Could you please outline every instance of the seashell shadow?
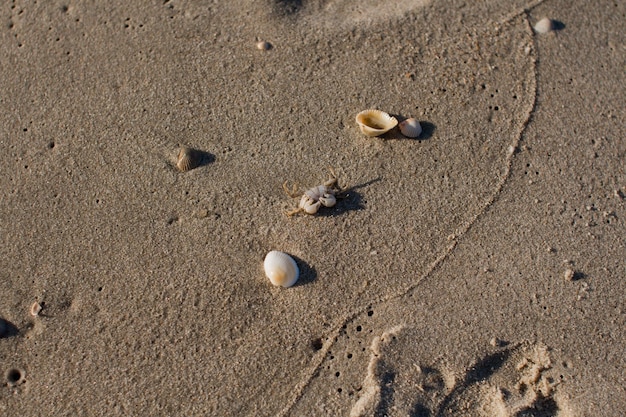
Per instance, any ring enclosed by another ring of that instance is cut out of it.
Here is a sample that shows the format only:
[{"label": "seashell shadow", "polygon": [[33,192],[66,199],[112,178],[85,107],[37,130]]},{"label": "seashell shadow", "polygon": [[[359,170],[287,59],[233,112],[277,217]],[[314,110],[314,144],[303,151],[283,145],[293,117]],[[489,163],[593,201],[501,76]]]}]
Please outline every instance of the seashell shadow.
[{"label": "seashell shadow", "polygon": [[12,323],[6,320],[0,318],[0,339],[16,336],[20,333],[17,327]]},{"label": "seashell shadow", "polygon": [[360,184],[348,188],[340,192],[337,196],[337,204],[330,209],[321,209],[316,215],[324,217],[339,216],[347,212],[354,211],[360,211],[365,209],[363,197],[361,193],[356,190],[367,187],[372,184],[382,180],[378,177]]},{"label": "seashell shadow", "polygon": [[[418,137],[414,138],[409,138],[403,135],[400,131],[398,127],[396,127],[390,131],[378,137],[384,139],[391,139],[408,140],[422,142],[420,141],[428,140],[432,137],[436,129],[436,125],[430,122],[420,120],[419,123],[422,128],[422,132]],[[401,121],[407,118],[400,115],[392,115]]]},{"label": "seashell shadow", "polygon": [[552,22],[552,30],[554,31],[558,31],[563,30],[567,27],[566,26],[563,22],[556,20],[553,19]]},{"label": "seashell shadow", "polygon": [[304,285],[311,283],[317,279],[317,274],[316,270],[299,257],[289,254],[295,261],[300,271],[300,275],[296,283],[291,287],[296,287]]}]

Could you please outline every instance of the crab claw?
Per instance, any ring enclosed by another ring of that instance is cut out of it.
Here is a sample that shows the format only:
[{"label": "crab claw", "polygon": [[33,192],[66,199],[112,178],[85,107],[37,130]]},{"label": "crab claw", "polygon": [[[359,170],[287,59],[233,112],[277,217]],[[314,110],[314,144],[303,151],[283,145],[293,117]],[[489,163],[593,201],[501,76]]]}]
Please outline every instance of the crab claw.
[{"label": "crab claw", "polygon": [[310,198],[305,194],[306,195],[303,195],[301,200],[299,204],[299,208],[301,208],[305,213],[310,214],[316,214],[319,209],[321,205],[321,201],[316,201]]},{"label": "crab claw", "polygon": [[319,202],[326,207],[333,207],[336,203],[336,198],[333,194],[327,193],[325,193],[324,196],[319,198]]}]

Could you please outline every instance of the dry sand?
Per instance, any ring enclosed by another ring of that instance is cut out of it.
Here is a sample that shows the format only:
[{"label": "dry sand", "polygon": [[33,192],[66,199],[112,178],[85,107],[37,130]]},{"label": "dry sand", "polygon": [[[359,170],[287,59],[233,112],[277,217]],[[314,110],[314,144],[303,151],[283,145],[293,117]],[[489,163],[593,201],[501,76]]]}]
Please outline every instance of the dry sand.
[{"label": "dry sand", "polygon": [[[245,416],[622,416],[626,411],[626,252],[625,87],[626,4],[621,1],[440,0],[208,1],[96,2],[55,2],[10,0],[0,5],[0,152],[0,315],[2,321],[0,414],[8,416],[116,415]],[[285,180],[309,188],[327,180],[331,166],[349,192],[333,209],[322,209],[317,216],[285,216],[298,204],[281,190]],[[353,120],[358,111],[372,107],[423,121],[425,130],[419,140],[405,139],[394,130],[379,139],[362,136]],[[274,288],[263,275],[262,258],[274,248],[294,255],[303,273],[299,283],[290,289]],[[207,152],[204,165],[182,174],[173,165],[180,145]],[[558,21],[554,32],[534,34],[531,26],[545,15]],[[257,49],[258,41],[269,42],[271,49]]]}]

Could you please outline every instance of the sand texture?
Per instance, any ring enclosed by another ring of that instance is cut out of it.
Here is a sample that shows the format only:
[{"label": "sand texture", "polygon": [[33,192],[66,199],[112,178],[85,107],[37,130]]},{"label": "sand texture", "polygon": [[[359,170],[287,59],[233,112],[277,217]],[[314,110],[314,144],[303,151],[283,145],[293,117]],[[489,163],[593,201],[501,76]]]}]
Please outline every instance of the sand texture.
[{"label": "sand texture", "polygon": [[[0,416],[433,416],[532,417],[623,416],[626,412],[626,8],[624,1],[542,0],[419,0],[65,1],[9,0],[0,5],[0,373]],[[424,130],[417,140],[405,138],[395,129],[376,139],[361,134],[354,115],[367,108],[379,108],[399,118],[417,117]],[[284,182],[302,191],[327,182],[333,171],[342,190],[334,208],[322,207],[316,215],[286,215],[299,204],[283,190]],[[263,258],[272,249],[293,255],[302,274],[292,288],[273,287],[263,273]],[[192,149],[190,164],[182,172],[176,164],[181,147]],[[536,34],[532,26],[545,16],[553,19],[553,30]]]}]

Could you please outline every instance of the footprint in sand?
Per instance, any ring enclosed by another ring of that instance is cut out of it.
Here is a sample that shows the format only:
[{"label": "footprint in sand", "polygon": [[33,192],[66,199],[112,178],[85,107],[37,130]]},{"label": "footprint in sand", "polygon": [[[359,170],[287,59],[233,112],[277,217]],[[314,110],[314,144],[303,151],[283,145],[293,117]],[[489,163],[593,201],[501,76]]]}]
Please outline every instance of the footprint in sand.
[{"label": "footprint in sand", "polygon": [[454,371],[445,365],[445,357],[433,363],[414,363],[404,354],[406,347],[419,343],[398,327],[390,330],[375,338],[370,347],[370,360],[360,396],[350,411],[350,417],[373,416],[413,416],[417,417],[444,416],[541,417],[567,417],[575,415],[569,406],[566,396],[561,393],[565,386],[565,370],[553,358],[554,354],[544,345],[524,342],[502,348],[486,355],[464,370]]},{"label": "footprint in sand", "polygon": [[[442,145],[441,154],[415,162],[412,157],[404,163],[402,153],[386,155],[397,166],[413,170],[412,177],[431,184],[424,201],[412,182],[392,185],[394,191],[386,196],[386,204],[392,205],[395,198],[401,198],[403,204],[413,207],[424,207],[417,227],[408,231],[404,239],[402,234],[394,235],[395,224],[378,229],[385,232],[382,241],[392,249],[385,253],[395,259],[387,268],[382,268],[379,261],[362,267],[374,276],[406,276],[405,282],[386,280],[384,287],[367,286],[368,301],[362,307],[344,317],[341,327],[326,334],[317,344],[316,354],[301,382],[294,389],[293,398],[285,406],[281,415],[300,415],[311,410],[318,410],[317,415],[344,415],[352,404],[373,405],[374,415],[392,414],[388,411],[402,403],[403,410],[413,410],[413,415],[455,415],[456,411],[443,411],[457,406],[461,393],[468,391],[460,386],[454,373],[416,352],[424,362],[410,372],[395,373],[385,368],[386,360],[368,369],[370,341],[387,323],[377,323],[377,311],[395,300],[402,304],[406,315],[410,318],[405,296],[418,287],[451,252],[456,243],[495,200],[509,175],[513,158],[535,103],[536,84],[532,35],[526,16],[521,14],[493,28],[443,39],[431,46],[423,45],[414,73],[425,74],[432,72],[431,98],[426,97],[419,103],[433,114],[453,110],[458,117],[446,118],[446,126],[437,126],[438,138],[432,145]],[[424,259],[424,264],[409,271],[402,270],[403,258]],[[384,381],[368,395],[367,380],[360,384],[368,370],[374,381]],[[414,382],[423,380],[422,389],[410,388]],[[421,77],[420,85],[423,89],[431,77]],[[455,54],[447,56],[439,51],[447,48]],[[506,394],[503,400],[508,407],[512,397]],[[372,240],[371,231],[366,231],[366,240]],[[441,334],[431,334],[433,342]],[[394,387],[391,398],[387,387]],[[400,385],[406,385],[407,389],[395,389]],[[431,344],[433,353],[439,347]],[[477,385],[469,380],[464,385]],[[443,202],[433,207],[432,202]],[[419,321],[406,324],[420,325]],[[484,54],[486,50],[498,52]]]}]

